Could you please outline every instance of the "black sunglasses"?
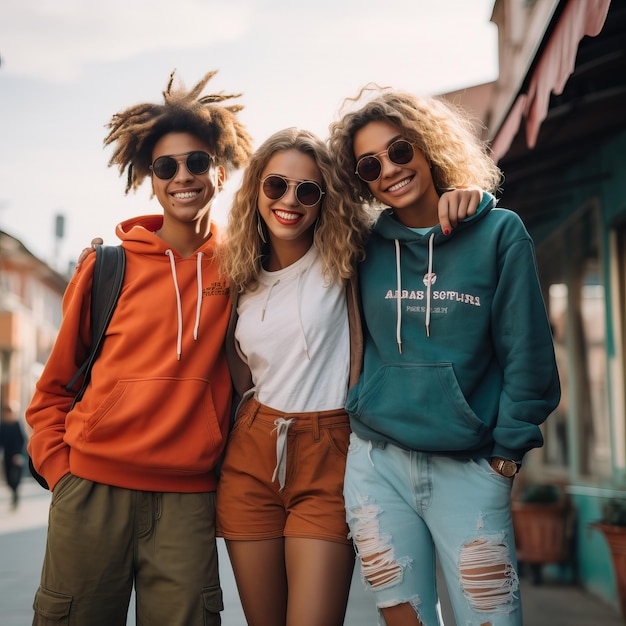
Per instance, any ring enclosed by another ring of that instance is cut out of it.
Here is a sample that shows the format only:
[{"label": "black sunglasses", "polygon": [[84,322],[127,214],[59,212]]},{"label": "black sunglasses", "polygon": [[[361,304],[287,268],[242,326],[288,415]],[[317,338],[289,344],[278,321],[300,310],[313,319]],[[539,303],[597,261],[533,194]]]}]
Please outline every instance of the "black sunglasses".
[{"label": "black sunglasses", "polygon": [[174,157],[186,157],[185,162],[186,167],[189,172],[194,175],[204,174],[209,168],[212,158],[209,154],[203,151],[192,151],[184,154],[160,156],[151,164],[150,169],[159,179],[168,180],[175,176],[178,170],[180,160]]},{"label": "black sunglasses", "polygon": [[357,161],[355,173],[365,182],[369,183],[374,182],[380,178],[382,171],[382,163],[378,155],[386,154],[388,158],[393,164],[400,165],[404,165],[410,162],[414,156],[413,144],[403,139],[398,139],[393,142],[384,150],[376,154],[363,156]]},{"label": "black sunglasses", "polygon": [[306,207],[311,207],[319,203],[325,192],[322,189],[319,184],[314,181],[288,179],[282,176],[276,175],[268,175],[261,181],[264,194],[271,200],[277,200],[283,197],[291,184],[296,186],[295,193],[296,198],[300,204]]}]

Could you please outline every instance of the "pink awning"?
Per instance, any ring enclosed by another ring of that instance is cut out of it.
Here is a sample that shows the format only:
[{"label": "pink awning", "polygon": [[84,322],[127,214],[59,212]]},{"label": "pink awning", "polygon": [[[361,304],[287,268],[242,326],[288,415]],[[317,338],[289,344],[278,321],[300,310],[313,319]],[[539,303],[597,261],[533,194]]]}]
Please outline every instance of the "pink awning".
[{"label": "pink awning", "polygon": [[558,95],[562,93],[569,77],[573,73],[579,44],[584,36],[597,36],[601,31],[607,16],[610,0],[569,0],[537,63],[529,84],[528,92],[519,95],[492,143],[493,158],[497,163],[506,153],[519,129],[522,117],[526,118],[526,136],[527,146],[532,149],[535,145],[541,124],[547,115],[551,93]]}]

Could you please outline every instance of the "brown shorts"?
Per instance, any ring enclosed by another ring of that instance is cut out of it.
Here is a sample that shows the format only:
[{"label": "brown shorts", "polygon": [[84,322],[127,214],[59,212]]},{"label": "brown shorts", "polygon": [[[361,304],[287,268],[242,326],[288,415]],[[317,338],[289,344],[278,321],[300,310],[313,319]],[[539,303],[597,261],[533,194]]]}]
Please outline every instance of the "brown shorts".
[{"label": "brown shorts", "polygon": [[[290,414],[279,412],[251,399],[242,406],[231,432],[217,490],[217,535],[229,540],[255,540],[285,537],[315,538],[349,544],[343,495],[343,483],[350,432],[348,417],[343,410]],[[277,451],[277,439],[285,430],[283,454]],[[282,476],[285,487],[280,486],[279,456],[284,459]],[[292,420],[287,427],[284,420]]]}]

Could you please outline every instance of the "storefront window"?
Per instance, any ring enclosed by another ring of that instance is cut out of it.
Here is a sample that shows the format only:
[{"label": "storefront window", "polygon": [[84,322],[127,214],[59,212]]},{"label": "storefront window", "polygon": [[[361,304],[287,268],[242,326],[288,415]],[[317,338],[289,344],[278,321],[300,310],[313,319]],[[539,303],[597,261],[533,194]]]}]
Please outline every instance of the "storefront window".
[{"label": "storefront window", "polygon": [[561,399],[558,407],[545,423],[544,431],[545,443],[545,463],[552,466],[566,468],[570,459],[568,430],[569,416],[569,401],[568,366],[566,340],[567,308],[567,285],[563,283],[555,283],[549,287],[549,301],[550,321],[553,333],[555,354],[561,385]]},{"label": "storefront window", "polygon": [[598,480],[611,476],[611,447],[607,381],[606,322],[606,296],[601,273],[601,252],[594,209],[580,212],[579,218],[558,234],[558,238],[546,256],[549,286],[547,294],[547,305],[553,332],[555,352],[562,390],[561,403],[543,426],[545,442],[543,454],[543,464],[556,471],[574,471],[577,475]]},{"label": "storefront window", "polygon": [[607,383],[606,326],[605,289],[598,279],[597,263],[590,261],[585,264],[577,296],[580,300],[580,326],[583,361],[580,375],[582,379],[578,397],[582,407],[579,416],[579,435],[581,443],[581,473],[596,476],[611,476],[611,459]]}]

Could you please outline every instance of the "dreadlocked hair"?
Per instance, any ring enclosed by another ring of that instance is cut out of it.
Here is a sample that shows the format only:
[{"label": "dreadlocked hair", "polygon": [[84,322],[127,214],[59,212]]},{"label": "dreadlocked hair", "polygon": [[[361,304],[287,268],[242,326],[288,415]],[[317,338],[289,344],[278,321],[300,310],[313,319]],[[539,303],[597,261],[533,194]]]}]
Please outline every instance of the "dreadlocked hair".
[{"label": "dreadlocked hair", "polygon": [[218,106],[220,103],[243,95],[218,93],[201,96],[203,89],[217,71],[209,71],[191,90],[186,91],[182,85],[178,88],[174,87],[175,69],[171,74],[165,91],[163,104],[143,103],[135,105],[113,115],[107,127],[111,130],[103,142],[105,146],[116,144],[108,166],[117,166],[121,176],[126,171],[126,194],[131,190],[135,191],[145,178],[149,176],[153,149],[158,140],[164,135],[171,132],[187,132],[199,138],[211,148],[214,163],[223,167],[229,173],[244,166],[252,151],[252,140],[236,114],[245,107],[241,105]]}]

